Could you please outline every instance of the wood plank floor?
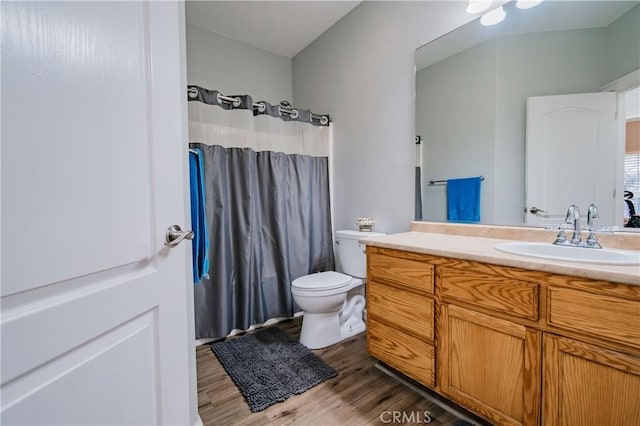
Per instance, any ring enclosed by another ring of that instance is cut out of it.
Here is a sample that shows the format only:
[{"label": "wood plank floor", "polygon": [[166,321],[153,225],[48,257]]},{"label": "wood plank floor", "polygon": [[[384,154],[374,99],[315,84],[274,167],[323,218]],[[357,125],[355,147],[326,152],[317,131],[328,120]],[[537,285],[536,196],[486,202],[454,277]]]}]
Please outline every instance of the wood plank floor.
[{"label": "wood plank floor", "polygon": [[[300,395],[294,396],[281,403],[276,404],[259,413],[252,413],[239,391],[222,367],[208,344],[197,348],[197,372],[199,413],[205,425],[343,425],[424,424],[428,419],[423,413],[429,412],[430,424],[452,426],[457,418],[374,367],[375,360],[367,354],[365,332],[328,348],[313,351],[339,372],[338,376],[322,383]],[[299,336],[301,319],[297,318],[279,323],[279,327],[295,337]],[[405,413],[405,422],[390,422],[394,411]]]}]

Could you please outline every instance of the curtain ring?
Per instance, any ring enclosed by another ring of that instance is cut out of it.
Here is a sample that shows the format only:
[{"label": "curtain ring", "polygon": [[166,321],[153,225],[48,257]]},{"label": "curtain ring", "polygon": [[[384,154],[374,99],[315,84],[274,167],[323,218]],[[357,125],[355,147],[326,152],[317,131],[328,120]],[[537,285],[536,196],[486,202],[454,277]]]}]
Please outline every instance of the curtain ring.
[{"label": "curtain ring", "polygon": [[189,87],[188,90],[188,97],[194,99],[192,98],[196,98],[198,95],[198,89],[194,87]]},{"label": "curtain ring", "polygon": [[216,99],[219,105],[221,105],[225,102],[230,103],[236,108],[240,107],[242,102],[240,98],[238,97],[231,97],[223,96],[219,91],[216,95]]},{"label": "curtain ring", "polygon": [[266,108],[266,104],[265,106],[264,102],[259,102],[256,104],[259,112],[261,113],[265,112]]},{"label": "curtain ring", "polygon": [[278,111],[280,116],[283,116],[283,114],[288,114],[293,120],[297,119],[299,114],[297,110],[292,108],[293,109],[285,109],[283,112],[283,106],[281,105],[278,106]]}]

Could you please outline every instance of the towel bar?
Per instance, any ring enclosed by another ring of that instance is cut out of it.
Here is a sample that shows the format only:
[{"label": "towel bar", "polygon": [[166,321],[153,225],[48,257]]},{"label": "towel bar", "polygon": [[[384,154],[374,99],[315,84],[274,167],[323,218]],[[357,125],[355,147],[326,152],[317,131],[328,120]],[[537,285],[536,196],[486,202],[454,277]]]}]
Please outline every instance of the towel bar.
[{"label": "towel bar", "polygon": [[[446,185],[447,181],[448,180],[434,180],[432,179],[428,181],[428,184],[432,186],[435,185]],[[479,176],[481,181],[483,181],[486,179],[482,176]]]}]

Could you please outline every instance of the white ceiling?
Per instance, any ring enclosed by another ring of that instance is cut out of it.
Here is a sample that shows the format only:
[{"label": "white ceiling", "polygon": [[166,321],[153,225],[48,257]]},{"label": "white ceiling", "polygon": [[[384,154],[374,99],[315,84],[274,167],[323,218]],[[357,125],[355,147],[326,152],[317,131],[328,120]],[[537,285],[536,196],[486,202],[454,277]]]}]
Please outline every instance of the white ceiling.
[{"label": "white ceiling", "polygon": [[251,45],[266,51],[292,58],[360,3],[359,1],[200,1],[186,0],[186,19],[187,23]]}]

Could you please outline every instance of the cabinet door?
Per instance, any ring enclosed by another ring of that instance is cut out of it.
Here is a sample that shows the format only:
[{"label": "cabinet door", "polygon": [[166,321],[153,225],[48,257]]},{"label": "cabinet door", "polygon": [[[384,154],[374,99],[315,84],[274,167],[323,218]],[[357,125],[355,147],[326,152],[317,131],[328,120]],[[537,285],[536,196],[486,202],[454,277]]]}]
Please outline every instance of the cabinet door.
[{"label": "cabinet door", "polygon": [[442,304],[437,328],[438,332],[438,363],[437,378],[441,391],[447,396],[497,424],[510,425],[537,425],[539,417],[540,383],[541,333],[521,325],[495,318],[453,305]]},{"label": "cabinet door", "polygon": [[544,341],[544,368],[543,417],[545,426],[559,425],[594,426],[616,426],[640,425],[640,358],[605,349],[570,339],[546,334]]}]

